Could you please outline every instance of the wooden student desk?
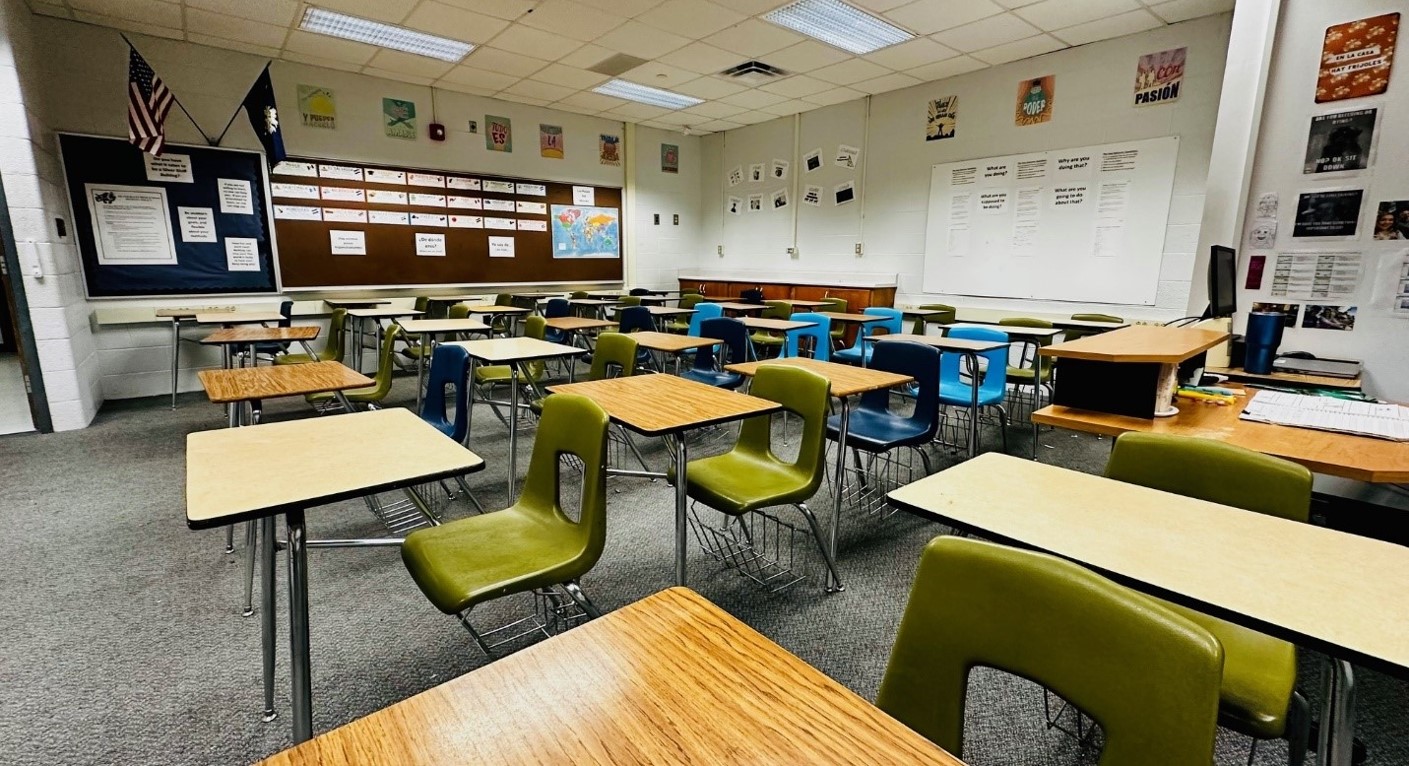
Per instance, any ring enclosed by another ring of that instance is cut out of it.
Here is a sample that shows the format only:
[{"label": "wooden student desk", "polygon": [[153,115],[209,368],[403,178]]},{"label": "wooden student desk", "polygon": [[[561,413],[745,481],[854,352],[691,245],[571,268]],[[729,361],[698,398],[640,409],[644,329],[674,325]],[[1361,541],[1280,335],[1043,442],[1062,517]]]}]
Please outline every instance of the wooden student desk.
[{"label": "wooden student desk", "polygon": [[487,324],[470,318],[454,319],[411,319],[400,322],[403,329],[409,334],[419,338],[421,352],[417,358],[417,411],[419,411],[423,400],[425,381],[425,375],[433,349],[436,336],[465,334],[466,333],[490,333],[490,328]]},{"label": "wooden student desk", "polygon": [[1227,340],[1229,334],[1221,330],[1136,325],[1041,348],[1037,357],[1061,360],[1061,372],[1056,381],[1052,404],[1144,418],[1175,413],[1172,402],[1177,385],[1177,368],[1179,364]]},{"label": "wooden student desk", "polygon": [[265,760],[263,766],[315,766],[473,764],[524,766],[551,764],[774,766],[784,764],[915,764],[919,766],[964,766],[959,760],[692,591],[675,587],[634,603]]},{"label": "wooden student desk", "polygon": [[1006,542],[1047,552],[1080,563],[1133,588],[1336,657],[1326,698],[1333,701],[1321,718],[1321,757],[1338,766],[1349,766],[1353,723],[1353,679],[1347,660],[1409,678],[1409,603],[1403,596],[1404,583],[1409,582],[1409,548],[1354,535],[990,452],[891,492],[891,502],[914,513]]},{"label": "wooden student desk", "polygon": [[232,315],[237,311],[236,306],[217,306],[156,309],[153,315],[159,319],[169,319],[171,326],[171,406],[175,410],[178,390],[178,381],[180,329],[182,321],[193,321],[203,315],[208,317],[215,314]]},{"label": "wooden student desk", "polygon": [[781,405],[768,400],[718,388],[667,374],[645,374],[601,380],[550,386],[548,390],[555,394],[569,393],[583,395],[599,404],[613,421],[645,436],[674,437],[675,497],[675,572],[677,585],[686,585],[687,524],[687,431],[782,410]]}]

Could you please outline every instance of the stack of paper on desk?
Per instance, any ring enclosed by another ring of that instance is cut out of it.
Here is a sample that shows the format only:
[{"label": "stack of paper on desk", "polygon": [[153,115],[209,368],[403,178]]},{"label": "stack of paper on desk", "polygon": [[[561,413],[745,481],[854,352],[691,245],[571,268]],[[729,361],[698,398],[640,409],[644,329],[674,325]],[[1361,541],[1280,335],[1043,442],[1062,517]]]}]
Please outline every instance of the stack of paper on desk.
[{"label": "stack of paper on desk", "polygon": [[1263,390],[1254,396],[1241,415],[1241,419],[1298,427],[1340,432],[1399,441],[1409,441],[1409,407],[1393,404],[1381,404]]}]

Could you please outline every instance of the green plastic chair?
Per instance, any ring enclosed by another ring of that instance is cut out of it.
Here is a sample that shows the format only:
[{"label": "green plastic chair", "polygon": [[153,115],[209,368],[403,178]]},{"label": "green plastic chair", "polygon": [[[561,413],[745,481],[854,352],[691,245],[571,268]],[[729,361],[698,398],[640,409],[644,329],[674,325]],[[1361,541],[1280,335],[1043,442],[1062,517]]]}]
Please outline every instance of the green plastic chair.
[{"label": "green plastic chair", "polygon": [[798,442],[795,459],[788,461],[778,456],[772,448],[771,415],[756,416],[742,421],[738,439],[731,450],[723,454],[690,461],[687,468],[686,493],[692,499],[726,515],[739,516],[771,507],[789,505],[795,506],[807,520],[835,583],[840,588],[841,580],[817,519],[806,504],[823,482],[825,470],[826,429],[831,383],[824,377],[806,369],[775,364],[765,364],[759,367],[750,387],[749,394],[781,404],[785,412],[802,420],[802,435]]},{"label": "green plastic chair", "polygon": [[[475,367],[474,377],[475,383],[485,386],[492,386],[498,384],[508,384],[512,378],[512,368],[508,365],[490,365]],[[546,319],[537,315],[526,318],[524,337],[543,340],[546,328]],[[525,374],[535,383],[543,380],[547,366],[542,359],[523,364]]]},{"label": "green plastic chair", "polygon": [[[786,340],[786,334],[771,331],[762,330],[751,333],[750,338],[751,342],[757,347],[761,346],[765,348],[773,349],[775,357],[781,350]],[[766,307],[760,314],[761,318],[789,320],[793,309],[789,302],[777,300],[765,300]]]},{"label": "green plastic chair", "polygon": [[[402,328],[394,323],[385,330],[378,357],[378,369],[373,377],[374,383],[368,387],[346,390],[342,393],[351,404],[367,404],[370,409],[384,400],[391,390],[394,367],[393,360],[395,345],[401,338]],[[328,404],[337,400],[333,391],[306,395],[306,400],[315,406]]]},{"label": "green plastic chair", "polygon": [[[1118,324],[1124,322],[1123,318],[1118,316],[1098,313],[1079,313],[1070,315],[1072,320],[1109,323]],[[1088,328],[1068,328],[1063,331],[1063,341],[1069,341],[1097,334],[1101,331]]]},{"label": "green plastic chair", "polygon": [[316,358],[311,358],[307,353],[297,354],[285,354],[275,357],[274,363],[279,365],[308,363],[312,361],[333,361],[342,362],[344,357],[344,326],[347,309],[339,308],[333,311],[330,318],[327,338],[324,348],[318,352]]},{"label": "green plastic chair", "polygon": [[469,317],[469,304],[460,303],[451,306],[447,314],[447,319],[465,319]]},{"label": "green plastic chair", "polygon": [[[469,622],[469,612],[477,605],[499,597],[561,586],[587,615],[594,618],[601,614],[576,583],[595,566],[603,551],[606,537],[606,439],[609,420],[603,408],[584,396],[557,393],[547,399],[520,500],[502,511],[469,517],[409,533],[401,548],[402,561],[416,584],[432,604],[446,614],[456,615],[487,655],[491,648]],[[560,456],[573,455],[583,464],[581,504],[577,522],[566,516],[559,499],[562,478]]]},{"label": "green plastic chair", "polygon": [[[848,313],[848,303],[847,299],[825,296],[821,299],[826,305],[816,310],[820,312],[841,313]],[[844,341],[844,337],[847,330],[847,324],[843,322],[833,322],[830,333],[833,351],[838,349]]]},{"label": "green plastic chair", "polygon": [[[400,353],[414,360],[422,357],[421,337],[420,333],[411,333],[403,331],[402,336],[405,346]],[[425,296],[418,296],[415,300],[413,307],[414,310],[422,312],[420,316],[411,318],[431,318],[427,313],[429,305],[429,298]]]},{"label": "green plastic chair", "polygon": [[938,325],[943,326],[956,322],[957,311],[954,306],[943,304],[924,304],[917,307],[918,309],[939,311],[944,313],[925,316],[916,316],[910,333],[920,335],[926,334],[929,325]]},{"label": "green plastic chair", "polygon": [[[678,318],[668,321],[666,325],[666,332],[684,333],[688,332],[690,325],[690,317],[682,314],[683,318]],[[696,293],[685,293],[680,296],[679,307],[685,309],[690,309],[695,307],[699,303],[703,301],[703,296]]]},{"label": "green plastic chair", "polygon": [[[1108,478],[1304,523],[1308,521],[1312,484],[1312,473],[1302,465],[1209,439],[1131,432],[1116,439],[1105,473]],[[1309,736],[1309,708],[1306,699],[1295,690],[1297,675],[1297,650],[1293,644],[1181,606],[1167,606],[1213,633],[1224,646],[1226,655],[1222,686],[1220,724],[1257,740],[1285,738],[1289,740],[1289,763],[1295,766],[1304,762]]]},{"label": "green plastic chair", "polygon": [[634,375],[638,348],[637,341],[627,334],[615,332],[608,332],[600,334],[596,341],[589,374],[589,379],[594,381],[617,377],[626,377]]},{"label": "green plastic chair", "polygon": [[962,757],[964,713],[969,672],[976,666],[991,667],[1026,678],[1055,691],[1095,719],[1105,734],[1100,766],[1207,766],[1212,762],[1217,723],[1219,683],[1224,651],[1210,632],[1147,597],[1109,581],[1073,563],[1051,556],[958,537],[937,537],[924,550],[877,699],[877,706],[956,756]]}]

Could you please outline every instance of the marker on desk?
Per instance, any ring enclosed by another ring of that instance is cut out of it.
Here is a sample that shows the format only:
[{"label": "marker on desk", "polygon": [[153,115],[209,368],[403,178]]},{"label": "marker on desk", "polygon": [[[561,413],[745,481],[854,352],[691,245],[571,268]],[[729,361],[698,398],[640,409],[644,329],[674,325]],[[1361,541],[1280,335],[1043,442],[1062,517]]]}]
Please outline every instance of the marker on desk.
[{"label": "marker on desk", "polygon": [[1176,397],[1212,402],[1220,406],[1224,406],[1233,402],[1235,397],[1206,393],[1199,391],[1181,389],[1176,392]]}]

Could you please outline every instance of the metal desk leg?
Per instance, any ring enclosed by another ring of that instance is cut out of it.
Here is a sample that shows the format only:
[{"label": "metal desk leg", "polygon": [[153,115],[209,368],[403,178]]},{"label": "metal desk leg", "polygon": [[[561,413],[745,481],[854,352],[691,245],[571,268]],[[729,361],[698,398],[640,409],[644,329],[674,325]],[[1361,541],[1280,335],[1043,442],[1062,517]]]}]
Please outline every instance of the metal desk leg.
[{"label": "metal desk leg", "polygon": [[179,350],[181,318],[172,316],[171,359],[171,409],[176,409],[178,386]]},{"label": "metal desk leg", "polygon": [[1033,400],[1029,414],[1032,430],[1032,460],[1037,460],[1039,425],[1033,416],[1037,410],[1040,400],[1042,364],[1041,345],[1037,343],[1034,347],[1034,373]]},{"label": "metal desk leg", "polygon": [[1352,766],[1355,713],[1354,705],[1355,699],[1354,670],[1348,662],[1330,658],[1323,669],[1323,706],[1319,724],[1317,752],[1319,756],[1318,761],[1323,766]]},{"label": "metal desk leg", "polygon": [[472,355],[469,359],[469,368],[467,374],[467,379],[463,382],[466,387],[467,395],[467,429],[464,442],[465,447],[469,447],[470,437],[473,425],[473,409],[475,401],[475,374],[477,361]]},{"label": "metal desk leg", "polygon": [[509,422],[509,460],[508,485],[508,503],[512,505],[515,500],[515,495],[517,452],[516,447],[517,438],[518,400],[518,383],[519,377],[518,363],[514,362],[509,365],[511,372],[511,380]]},{"label": "metal desk leg", "polygon": [[423,331],[421,334],[421,347],[422,353],[418,359],[417,372],[418,377],[417,400],[417,412],[420,412],[423,399],[423,392],[425,384],[425,361],[430,349],[430,333]]},{"label": "metal desk leg", "polygon": [[306,536],[303,510],[299,509],[286,513],[287,535],[288,581],[291,663],[292,733],[295,745],[312,738],[311,706],[312,702],[311,683]]},{"label": "metal desk leg", "polygon": [[978,356],[971,352],[966,352],[971,372],[971,402],[968,457],[972,460],[976,455],[978,440],[979,396],[981,377]]},{"label": "metal desk leg", "polygon": [[[834,499],[829,538],[829,548],[833,562],[837,560],[838,531],[843,499],[846,443],[849,435],[849,410],[846,398],[839,398],[840,406],[840,416],[838,448],[835,464],[835,474]],[[838,581],[833,583],[830,569],[824,584],[828,592],[844,590],[844,586]]]},{"label": "metal desk leg", "polygon": [[269,516],[257,521],[263,539],[261,577],[261,635],[262,639],[264,707],[262,721],[272,722],[277,716],[274,706],[274,694],[276,651],[275,589],[276,584],[276,517]]},{"label": "metal desk leg", "polygon": [[687,484],[686,477],[687,459],[686,433],[679,433],[675,439],[675,493],[676,497],[675,540],[675,578],[677,586],[687,585],[687,566],[686,562],[688,542],[687,497]]}]

